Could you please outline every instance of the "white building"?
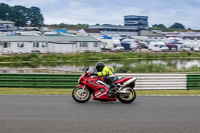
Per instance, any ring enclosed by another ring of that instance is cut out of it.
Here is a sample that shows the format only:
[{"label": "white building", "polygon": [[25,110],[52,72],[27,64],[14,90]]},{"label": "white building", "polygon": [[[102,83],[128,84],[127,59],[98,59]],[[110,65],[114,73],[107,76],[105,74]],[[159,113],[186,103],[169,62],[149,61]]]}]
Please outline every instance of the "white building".
[{"label": "white building", "polygon": [[98,29],[101,33],[102,34],[111,35],[116,34],[126,36],[137,36],[139,35],[139,31],[137,26],[121,26],[105,25],[92,25],[94,26],[89,26],[89,29]]},{"label": "white building", "polygon": [[200,32],[180,32],[179,35],[180,38],[187,39],[200,39]]},{"label": "white building", "polygon": [[92,37],[82,36],[0,36],[0,54],[4,54],[21,53],[29,53],[33,52],[44,53],[62,53],[79,52],[90,51],[99,52],[101,51],[100,44],[101,46],[101,42],[98,40]]},{"label": "white building", "polygon": [[200,39],[200,32],[194,32],[190,31],[186,32],[179,32],[176,31],[172,32],[162,32],[162,34],[169,38],[170,37],[178,38],[177,37],[179,38],[186,39]]},{"label": "white building", "polygon": [[78,35],[85,36],[101,36],[102,35],[100,31],[97,29],[81,29],[80,31],[79,29]]},{"label": "white building", "polygon": [[9,31],[14,31],[14,24],[16,23],[9,21],[0,21],[0,31],[6,32]]}]

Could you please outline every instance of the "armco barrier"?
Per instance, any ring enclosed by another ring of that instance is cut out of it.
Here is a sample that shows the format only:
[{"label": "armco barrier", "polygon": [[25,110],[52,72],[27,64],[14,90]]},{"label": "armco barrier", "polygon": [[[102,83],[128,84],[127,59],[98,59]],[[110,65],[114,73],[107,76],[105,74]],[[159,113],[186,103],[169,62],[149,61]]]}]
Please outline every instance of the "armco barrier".
[{"label": "armco barrier", "polygon": [[187,77],[187,89],[200,89],[200,74],[188,74]]},{"label": "armco barrier", "polygon": [[118,73],[117,75],[120,77],[122,77],[133,76],[137,78],[135,89],[138,90],[153,90],[170,89],[187,89],[187,82],[186,84],[187,78],[186,74],[150,74],[152,73],[148,74],[122,74]]},{"label": "armco barrier", "polygon": [[[78,85],[78,78],[79,78],[81,74],[11,74],[3,73],[1,74],[0,75],[0,87],[17,88],[46,88],[71,89]],[[127,73],[129,74],[123,73],[117,73],[118,77],[125,77],[132,76],[137,78],[135,89],[138,90],[148,90],[173,89],[200,89],[200,74],[157,74],[131,73]]]},{"label": "armco barrier", "polygon": [[9,87],[9,88],[13,87],[18,88],[18,87],[25,88],[53,88],[70,89],[75,87],[78,83],[78,79],[80,76],[80,74],[0,74],[0,87]]}]

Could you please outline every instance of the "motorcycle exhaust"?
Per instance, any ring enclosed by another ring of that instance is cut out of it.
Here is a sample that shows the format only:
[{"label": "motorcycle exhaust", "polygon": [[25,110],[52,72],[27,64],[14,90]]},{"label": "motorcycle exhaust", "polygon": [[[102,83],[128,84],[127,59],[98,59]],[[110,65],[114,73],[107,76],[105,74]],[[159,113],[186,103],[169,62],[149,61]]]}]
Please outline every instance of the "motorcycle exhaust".
[{"label": "motorcycle exhaust", "polygon": [[123,84],[122,87],[124,87],[128,85],[137,80],[137,78],[132,78],[130,79]]},{"label": "motorcycle exhaust", "polygon": [[122,90],[123,88],[127,86],[133,82],[137,80],[137,78],[132,78],[127,81],[122,85],[121,86],[115,93],[115,96],[118,92],[127,93],[125,91],[127,90]]}]

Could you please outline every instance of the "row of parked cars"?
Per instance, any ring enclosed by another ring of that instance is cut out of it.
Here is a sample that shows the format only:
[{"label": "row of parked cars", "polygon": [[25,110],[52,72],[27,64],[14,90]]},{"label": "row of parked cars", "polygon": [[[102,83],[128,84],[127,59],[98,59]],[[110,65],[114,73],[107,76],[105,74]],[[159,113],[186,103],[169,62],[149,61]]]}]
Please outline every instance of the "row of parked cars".
[{"label": "row of parked cars", "polygon": [[159,52],[176,51],[191,51],[200,52],[200,42],[196,41],[194,42],[190,42],[184,41],[186,42],[181,42],[175,41],[166,43],[161,41],[153,41],[148,43],[146,42],[137,43],[133,42],[135,43],[130,43],[130,47],[133,51],[139,48],[145,49],[144,48],[149,50],[150,51],[155,52]]},{"label": "row of parked cars", "polygon": [[138,49],[147,49],[150,51],[158,52],[177,51],[194,51],[199,52],[200,50],[200,40],[176,40],[172,39],[154,40],[141,40],[125,38],[119,38],[114,37],[116,38],[98,38],[102,43],[101,48],[102,50],[115,51],[134,51]]}]

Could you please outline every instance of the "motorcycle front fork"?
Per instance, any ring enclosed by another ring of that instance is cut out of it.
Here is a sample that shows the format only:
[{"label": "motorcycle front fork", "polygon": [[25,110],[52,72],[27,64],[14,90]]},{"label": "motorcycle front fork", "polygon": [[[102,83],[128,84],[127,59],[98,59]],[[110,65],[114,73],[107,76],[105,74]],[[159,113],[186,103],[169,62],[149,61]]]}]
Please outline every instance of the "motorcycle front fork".
[{"label": "motorcycle front fork", "polygon": [[85,90],[86,85],[85,84],[83,89],[82,90],[82,94]]}]

